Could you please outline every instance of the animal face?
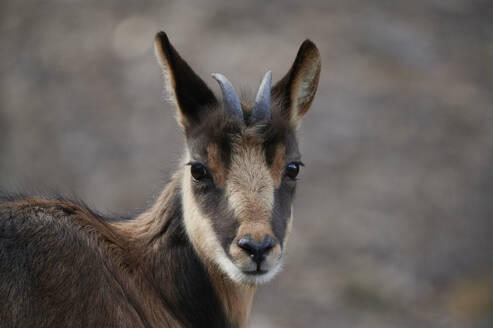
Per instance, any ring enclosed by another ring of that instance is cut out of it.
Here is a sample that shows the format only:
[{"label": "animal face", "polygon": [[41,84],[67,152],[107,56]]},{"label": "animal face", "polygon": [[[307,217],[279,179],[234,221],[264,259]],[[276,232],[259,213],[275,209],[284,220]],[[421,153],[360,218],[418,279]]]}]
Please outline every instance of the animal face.
[{"label": "animal face", "polygon": [[225,77],[216,75],[223,93],[223,103],[219,102],[205,84],[178,55],[163,32],[156,36],[156,54],[163,68],[167,87],[178,110],[178,120],[184,129],[186,141],[186,152],[183,164],[182,191],[184,222],[187,233],[196,251],[203,261],[240,283],[255,284],[267,281],[279,271],[292,221],[292,202],[296,187],[296,180],[302,164],[295,133],[311,103],[317,87],[320,69],[320,60],[317,48],[309,41],[305,41],[299,51],[296,60],[288,74],[271,89],[270,84],[270,72],[265,76],[254,105],[247,99],[240,100]]},{"label": "animal face", "polygon": [[267,280],[279,270],[291,220],[291,205],[296,185],[296,177],[301,163],[297,145],[293,133],[280,124],[277,128],[270,123],[247,126],[236,120],[228,121],[228,117],[221,117],[221,111],[213,116],[187,138],[187,152],[183,183],[184,205],[194,210],[185,215],[188,229],[201,246],[204,256],[215,254],[212,259],[236,281],[258,282]]}]

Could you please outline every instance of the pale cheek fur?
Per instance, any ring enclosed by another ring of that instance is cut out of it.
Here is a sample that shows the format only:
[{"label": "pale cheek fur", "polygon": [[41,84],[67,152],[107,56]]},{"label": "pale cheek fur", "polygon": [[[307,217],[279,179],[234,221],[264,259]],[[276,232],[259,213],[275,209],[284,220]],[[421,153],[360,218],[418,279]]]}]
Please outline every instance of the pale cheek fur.
[{"label": "pale cheek fur", "polygon": [[[183,208],[185,228],[195,249],[201,258],[205,261],[210,261],[218,263],[218,259],[226,257],[218,239],[217,238],[212,227],[210,220],[203,215],[195,201],[192,190],[192,181],[190,171],[188,167],[184,167],[182,184],[183,198]],[[188,162],[191,158],[187,152],[184,162]]]}]

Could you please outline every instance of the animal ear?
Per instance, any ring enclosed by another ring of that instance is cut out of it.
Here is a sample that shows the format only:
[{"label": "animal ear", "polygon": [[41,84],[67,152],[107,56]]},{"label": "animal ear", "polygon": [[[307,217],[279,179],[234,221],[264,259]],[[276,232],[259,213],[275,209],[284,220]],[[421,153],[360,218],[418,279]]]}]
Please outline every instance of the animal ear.
[{"label": "animal ear", "polygon": [[314,98],[318,85],[321,67],[321,63],[319,51],[313,42],[307,39],[301,45],[295,60],[290,70],[272,89],[273,98],[280,100],[281,104],[281,114],[291,122],[292,126],[296,129],[300,126],[303,116],[307,113]]},{"label": "animal ear", "polygon": [[205,83],[180,56],[171,44],[165,32],[160,31],[155,38],[155,54],[162,68],[165,82],[165,86],[171,101],[177,106],[177,120],[186,130],[191,126],[198,123],[203,115],[203,112],[217,104],[217,100],[212,92]]}]

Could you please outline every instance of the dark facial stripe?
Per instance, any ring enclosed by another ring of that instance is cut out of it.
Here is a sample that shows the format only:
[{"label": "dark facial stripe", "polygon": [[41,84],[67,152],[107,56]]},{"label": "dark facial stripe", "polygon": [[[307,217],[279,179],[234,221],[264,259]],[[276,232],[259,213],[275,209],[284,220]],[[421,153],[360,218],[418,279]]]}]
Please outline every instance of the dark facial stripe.
[{"label": "dark facial stripe", "polygon": [[218,189],[211,185],[207,186],[196,184],[193,188],[194,197],[199,205],[200,210],[204,213],[206,217],[210,219],[215,233],[221,245],[228,255],[229,246],[235,237],[239,227],[239,222],[234,216],[231,210],[229,210],[227,201],[224,189]]},{"label": "dark facial stripe", "polygon": [[282,248],[286,234],[286,230],[289,219],[291,215],[291,206],[293,199],[295,191],[295,181],[288,181],[289,178],[282,178],[280,187],[275,190],[274,195],[274,205],[272,217],[272,229],[275,236],[280,243]]}]

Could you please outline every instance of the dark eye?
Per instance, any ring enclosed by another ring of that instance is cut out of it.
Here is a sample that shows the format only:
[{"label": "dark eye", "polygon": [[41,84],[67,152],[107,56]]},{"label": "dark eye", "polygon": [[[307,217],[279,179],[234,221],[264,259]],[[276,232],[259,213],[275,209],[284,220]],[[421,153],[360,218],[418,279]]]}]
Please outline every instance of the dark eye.
[{"label": "dark eye", "polygon": [[294,180],[295,180],[299,172],[301,163],[292,162],[287,165],[285,169],[285,175],[290,178]]},{"label": "dark eye", "polygon": [[194,180],[199,181],[209,176],[208,172],[205,166],[199,163],[195,163],[191,164],[191,174],[194,179]]}]

